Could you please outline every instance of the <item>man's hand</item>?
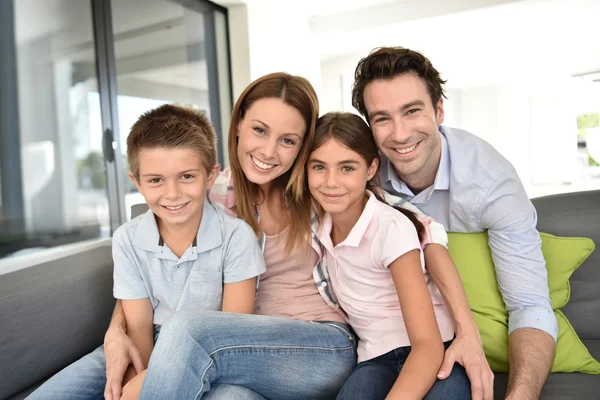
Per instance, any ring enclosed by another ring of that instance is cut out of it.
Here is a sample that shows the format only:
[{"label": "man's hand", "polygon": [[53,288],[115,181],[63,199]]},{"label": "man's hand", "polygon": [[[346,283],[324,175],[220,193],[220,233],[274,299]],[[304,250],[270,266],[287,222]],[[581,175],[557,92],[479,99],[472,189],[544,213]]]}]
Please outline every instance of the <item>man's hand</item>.
[{"label": "man's hand", "polygon": [[138,374],[145,370],[139,350],[121,327],[109,328],[105,336],[104,345],[104,351],[106,362],[106,372],[107,382],[104,394],[106,400],[119,400],[121,397],[123,380],[128,367],[132,364]]},{"label": "man's hand", "polygon": [[446,350],[443,363],[437,375],[438,379],[446,379],[450,374],[456,361],[465,368],[467,374],[471,384],[472,400],[493,400],[493,389],[494,375],[490,368],[485,356],[480,340],[462,335],[458,335],[454,340],[450,347]]},{"label": "man's hand", "polygon": [[147,369],[142,372],[138,374],[123,387],[123,394],[120,400],[137,400],[141,391],[142,386],[147,370]]}]

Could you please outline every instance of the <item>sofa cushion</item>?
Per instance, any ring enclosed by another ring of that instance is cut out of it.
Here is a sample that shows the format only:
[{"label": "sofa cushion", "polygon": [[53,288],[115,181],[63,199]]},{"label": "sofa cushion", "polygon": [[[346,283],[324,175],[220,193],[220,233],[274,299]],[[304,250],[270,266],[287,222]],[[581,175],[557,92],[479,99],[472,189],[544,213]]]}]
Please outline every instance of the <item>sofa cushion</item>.
[{"label": "sofa cushion", "polygon": [[[538,214],[538,230],[560,236],[583,237],[592,239],[600,247],[600,191],[581,192],[555,195],[532,199]],[[570,280],[571,288],[571,297],[568,303],[562,310],[581,339],[600,339],[600,285],[600,250],[597,250],[574,272]]]},{"label": "sofa cushion", "polygon": [[94,349],[102,343],[115,301],[112,296],[112,259],[110,246],[107,244],[34,266],[11,272],[0,276],[0,377],[0,399],[9,397],[53,374]]},{"label": "sofa cushion", "polygon": [[[488,242],[487,232],[480,233],[449,233],[449,250],[461,276],[474,318],[480,330],[485,353],[491,368],[496,372],[508,372],[508,315],[497,284],[495,270]],[[583,238],[564,238],[542,234],[542,247],[547,263],[551,299],[558,321],[559,331],[556,354],[552,371],[557,372],[569,372],[576,371],[600,374],[600,363],[593,359],[582,344],[567,320],[557,309],[568,301],[569,290],[568,279],[571,274],[593,251],[594,245],[591,240]]]},{"label": "sofa cushion", "polygon": [[[600,389],[600,376],[577,373],[551,373],[542,391],[541,400],[567,400],[594,399],[599,397]],[[495,374],[494,391],[494,399],[499,400],[504,399],[508,381],[508,375],[501,373]],[[600,340],[583,340],[583,344],[587,347],[590,352],[596,359],[600,359]]]}]

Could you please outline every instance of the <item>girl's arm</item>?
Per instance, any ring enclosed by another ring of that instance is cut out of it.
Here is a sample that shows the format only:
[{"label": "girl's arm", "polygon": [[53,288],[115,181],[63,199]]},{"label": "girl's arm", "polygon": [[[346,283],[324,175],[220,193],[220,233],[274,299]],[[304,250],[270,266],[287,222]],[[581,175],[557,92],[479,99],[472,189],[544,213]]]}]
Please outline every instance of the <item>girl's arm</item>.
[{"label": "girl's arm", "polygon": [[389,266],[397,292],[411,347],[411,351],[405,363],[397,380],[388,395],[386,399],[421,399],[425,396],[436,380],[436,375],[442,362],[444,354],[444,348],[435,315],[431,297],[425,281],[420,259],[420,250],[411,250],[393,261]]},{"label": "girl's arm", "polygon": [[256,278],[251,278],[240,282],[225,284],[224,283],[222,311],[227,312],[252,314],[254,310],[256,287]]},{"label": "girl's arm", "polygon": [[[127,326],[127,331],[128,335],[140,352],[144,368],[147,368],[151,353],[154,345],[153,309],[149,298],[137,300],[122,300],[122,306]],[[124,377],[123,384],[127,383],[131,379],[137,375],[136,370],[131,364]]]}]

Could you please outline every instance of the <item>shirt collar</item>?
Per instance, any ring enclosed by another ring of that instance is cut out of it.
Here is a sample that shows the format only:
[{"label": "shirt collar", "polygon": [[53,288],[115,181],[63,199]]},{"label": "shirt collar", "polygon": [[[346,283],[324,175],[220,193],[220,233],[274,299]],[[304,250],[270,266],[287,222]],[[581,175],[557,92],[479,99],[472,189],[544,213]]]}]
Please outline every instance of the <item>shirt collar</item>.
[{"label": "shirt collar", "polygon": [[[378,201],[379,201],[371,191],[367,190],[367,194],[369,198],[360,217],[351,230],[345,240],[340,243],[345,246],[358,247],[375,213]],[[331,243],[330,234],[331,236],[332,225],[331,214],[326,213],[323,219],[322,225],[319,231],[319,238],[322,243]]]},{"label": "shirt collar", "polygon": [[440,139],[442,148],[440,162],[436,177],[434,184],[434,190],[449,190],[450,184],[450,160],[447,140],[445,135],[440,129]]},{"label": "shirt collar", "polygon": [[[447,140],[442,130],[443,127],[440,126],[440,140],[442,148],[440,162],[433,187],[434,190],[448,190],[450,183],[450,161]],[[399,178],[392,162],[391,162],[382,154],[380,155],[381,161],[380,177],[383,183],[391,184],[392,188],[399,194],[403,194],[411,198],[416,196],[407,185]]]},{"label": "shirt collar", "polygon": [[[214,207],[210,205],[208,201],[204,201],[202,217],[197,235],[192,246],[197,248],[194,253],[201,253],[217,247],[222,244],[221,230],[220,226],[221,222]],[[159,253],[163,244],[157,225],[155,216],[150,208],[142,217],[137,227],[133,241],[133,245],[147,251]]]}]

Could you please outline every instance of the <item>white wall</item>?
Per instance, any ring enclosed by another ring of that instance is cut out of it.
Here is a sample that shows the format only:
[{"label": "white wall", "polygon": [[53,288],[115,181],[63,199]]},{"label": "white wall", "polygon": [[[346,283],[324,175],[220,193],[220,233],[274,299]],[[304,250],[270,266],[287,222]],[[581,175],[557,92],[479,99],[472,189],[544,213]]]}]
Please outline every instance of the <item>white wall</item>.
[{"label": "white wall", "polygon": [[242,90],[252,81],[266,74],[281,71],[303,76],[310,81],[319,95],[321,90],[321,77],[320,56],[316,49],[315,40],[309,29],[309,16],[301,2],[291,2],[275,0],[259,0],[229,7],[230,17],[229,25],[232,54],[232,68],[234,100],[238,97]]},{"label": "white wall", "polygon": [[540,193],[539,187],[575,183],[582,175],[577,166],[576,117],[582,108],[573,106],[578,100],[571,75],[600,69],[600,34],[597,17],[600,13],[600,1],[584,0],[451,0],[442,8],[433,9],[419,1],[378,2],[370,7],[366,0],[362,11],[354,1],[351,10],[341,10],[336,14],[330,7],[315,17],[315,10],[307,11],[305,3],[268,0],[247,0],[245,5],[247,22],[244,32],[237,32],[238,38],[245,38],[248,55],[248,63],[233,64],[234,82],[238,70],[250,71],[245,84],[267,72],[283,70],[305,76],[315,85],[320,99],[321,113],[338,110],[356,112],[351,105],[350,92],[355,68],[359,60],[377,46],[400,45],[418,50],[425,54],[448,81],[445,124],[469,130],[488,141],[513,163],[530,194]]}]

